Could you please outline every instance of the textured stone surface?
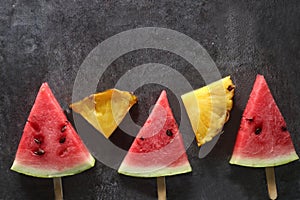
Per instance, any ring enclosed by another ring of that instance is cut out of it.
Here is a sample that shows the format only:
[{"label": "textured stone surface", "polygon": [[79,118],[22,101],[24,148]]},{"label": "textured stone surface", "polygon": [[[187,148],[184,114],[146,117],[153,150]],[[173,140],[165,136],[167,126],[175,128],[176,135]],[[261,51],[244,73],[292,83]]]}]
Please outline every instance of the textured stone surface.
[{"label": "textured stone surface", "polygon": [[[216,63],[222,76],[231,75],[237,87],[235,102],[230,121],[225,126],[225,132],[209,156],[201,160],[197,158],[198,151],[195,141],[187,151],[193,169],[193,173],[166,178],[168,199],[205,199],[209,200],[224,199],[248,199],[259,200],[268,198],[264,170],[234,166],[228,164],[233,147],[241,115],[247,101],[256,74],[260,73],[265,76],[281,111],[285,118],[298,154],[300,153],[300,114],[300,86],[298,82],[300,77],[300,22],[300,1],[251,1],[247,3],[236,1],[163,1],[106,1],[92,0],[88,1],[38,0],[34,1],[26,0],[7,1],[3,0],[0,3],[0,157],[0,199],[15,200],[54,199],[52,180],[35,178],[18,174],[9,170],[20,139],[23,128],[41,82],[47,81],[64,109],[71,101],[73,83],[80,65],[91,50],[105,39],[118,33],[133,28],[150,26],[163,27],[176,30],[190,36],[204,46]],[[93,169],[77,175],[63,178],[65,199],[101,199],[105,200],[116,199],[156,199],[156,179],[144,179],[121,176],[114,170],[107,167],[98,161]],[[195,76],[195,71],[191,65],[181,58],[171,53],[153,50],[139,50],[120,57],[106,71],[98,86],[99,91],[114,86],[116,82],[125,72],[133,67],[144,63],[153,62],[161,63],[173,67],[185,76],[195,88],[205,84],[200,76]],[[279,199],[300,200],[300,161],[275,168]],[[160,87],[148,85],[137,91],[142,101],[131,113],[135,121],[141,125],[147,119],[147,112],[159,94]],[[174,116],[181,116],[176,111]]]}]

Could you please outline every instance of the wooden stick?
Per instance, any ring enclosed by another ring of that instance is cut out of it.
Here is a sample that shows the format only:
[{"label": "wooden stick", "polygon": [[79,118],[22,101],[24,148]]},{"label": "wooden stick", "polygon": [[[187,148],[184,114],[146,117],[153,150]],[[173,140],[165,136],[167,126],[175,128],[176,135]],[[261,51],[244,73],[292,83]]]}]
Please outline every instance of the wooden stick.
[{"label": "wooden stick", "polygon": [[277,193],[275,177],[274,167],[266,167],[265,170],[266,174],[267,184],[269,196],[270,199],[275,200],[277,197]]},{"label": "wooden stick", "polygon": [[166,190],[165,177],[157,177],[157,186],[158,200],[166,200]]},{"label": "wooden stick", "polygon": [[62,181],[60,177],[56,177],[58,178],[53,178],[54,190],[55,196],[55,200],[63,200],[63,194]]}]

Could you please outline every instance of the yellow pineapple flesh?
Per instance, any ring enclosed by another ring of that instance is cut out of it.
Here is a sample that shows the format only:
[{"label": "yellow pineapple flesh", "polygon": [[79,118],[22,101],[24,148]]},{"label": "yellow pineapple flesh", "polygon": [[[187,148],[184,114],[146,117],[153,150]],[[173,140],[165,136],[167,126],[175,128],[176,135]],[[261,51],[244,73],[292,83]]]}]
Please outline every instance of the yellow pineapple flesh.
[{"label": "yellow pineapple flesh", "polygon": [[181,96],[183,102],[191,123],[193,130],[195,134],[198,146],[200,146],[205,143],[211,140],[215,136],[220,133],[224,125],[228,120],[233,104],[234,89],[235,87],[229,75],[227,77],[212,83],[206,86],[187,93]]},{"label": "yellow pineapple flesh", "polygon": [[73,111],[77,112],[95,128],[103,134],[108,139],[113,132],[121,122],[129,110],[137,101],[137,97],[129,92],[116,89],[110,89],[103,92],[98,93],[90,95],[90,96],[83,99],[70,105]]}]

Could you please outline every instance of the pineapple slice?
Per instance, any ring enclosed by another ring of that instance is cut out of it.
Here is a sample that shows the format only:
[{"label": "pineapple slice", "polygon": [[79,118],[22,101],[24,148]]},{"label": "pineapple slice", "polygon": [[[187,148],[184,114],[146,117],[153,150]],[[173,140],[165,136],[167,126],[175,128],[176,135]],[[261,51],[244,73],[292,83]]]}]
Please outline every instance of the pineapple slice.
[{"label": "pineapple slice", "polygon": [[181,97],[185,107],[191,123],[193,130],[195,134],[198,146],[200,146],[205,143],[211,140],[215,136],[220,133],[222,129],[224,124],[228,121],[230,112],[232,108],[233,104],[234,89],[235,87],[229,75],[227,77],[212,83],[206,86],[182,95]]},{"label": "pineapple slice", "polygon": [[137,97],[134,95],[126,91],[122,91],[115,89],[110,89],[103,92],[93,94],[87,97],[80,101],[74,103],[69,106],[73,109],[72,110],[82,115],[83,119],[84,118],[107,138],[111,137],[110,136],[124,118],[126,114],[129,110],[137,101]]}]

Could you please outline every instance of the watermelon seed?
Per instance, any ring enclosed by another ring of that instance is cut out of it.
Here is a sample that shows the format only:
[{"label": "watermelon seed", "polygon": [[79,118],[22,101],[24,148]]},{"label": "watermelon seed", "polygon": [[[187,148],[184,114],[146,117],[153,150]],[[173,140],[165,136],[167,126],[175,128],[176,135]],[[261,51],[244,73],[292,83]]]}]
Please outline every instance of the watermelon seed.
[{"label": "watermelon seed", "polygon": [[255,133],[257,135],[261,133],[262,129],[260,128],[256,128]]},{"label": "watermelon seed", "polygon": [[41,141],[39,139],[35,138],[34,139],[35,143],[40,144],[41,144]]},{"label": "watermelon seed", "polygon": [[64,143],[66,140],[65,136],[64,138],[63,136],[61,139],[60,137],[59,143]]},{"label": "watermelon seed", "polygon": [[167,129],[166,134],[171,137],[173,134],[171,131],[172,130],[168,130]]},{"label": "watermelon seed", "polygon": [[285,126],[281,126],[281,130],[283,131],[287,131],[287,127]]},{"label": "watermelon seed", "polygon": [[67,126],[65,125],[61,128],[61,132],[64,132],[66,130]]},{"label": "watermelon seed", "polygon": [[144,141],[144,138],[142,137],[140,137],[140,140]]},{"label": "watermelon seed", "polygon": [[247,118],[245,119],[249,121],[249,122],[253,122],[253,118]]},{"label": "watermelon seed", "polygon": [[38,150],[34,152],[34,154],[38,155],[42,155],[46,152],[45,151],[39,148]]},{"label": "watermelon seed", "polygon": [[230,91],[234,89],[234,86],[230,85],[227,87],[228,92],[229,91]]},{"label": "watermelon seed", "polygon": [[36,122],[28,121],[31,126],[35,131],[39,132],[40,131],[40,127]]}]

